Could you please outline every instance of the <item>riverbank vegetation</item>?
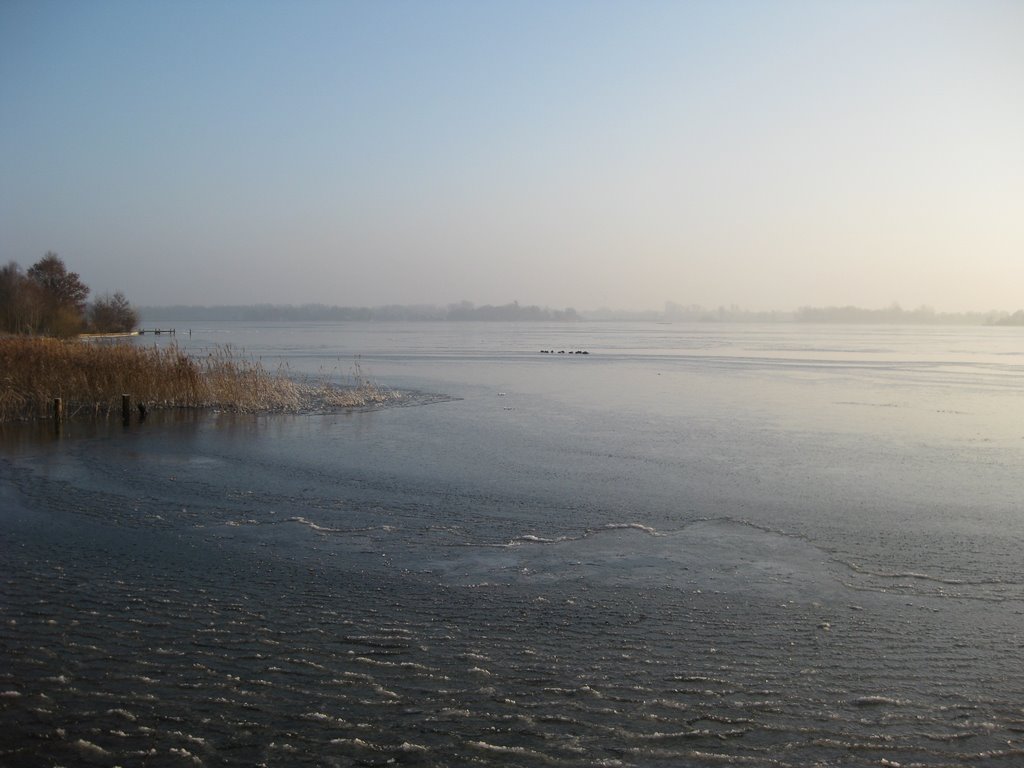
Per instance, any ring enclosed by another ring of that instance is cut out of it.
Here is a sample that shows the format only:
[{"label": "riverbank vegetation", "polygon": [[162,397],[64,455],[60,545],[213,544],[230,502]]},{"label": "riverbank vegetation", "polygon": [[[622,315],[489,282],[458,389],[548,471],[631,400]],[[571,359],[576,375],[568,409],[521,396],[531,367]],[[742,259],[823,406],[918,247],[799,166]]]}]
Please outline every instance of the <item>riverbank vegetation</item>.
[{"label": "riverbank vegetation", "polygon": [[0,421],[52,418],[54,398],[60,398],[66,416],[85,415],[100,416],[120,411],[122,394],[129,394],[134,402],[150,408],[209,408],[242,412],[302,412],[366,407],[395,400],[398,394],[379,387],[362,376],[356,366],[350,386],[339,386],[329,381],[293,377],[286,368],[268,372],[260,362],[244,358],[228,347],[216,348],[204,356],[191,357],[176,346],[146,347],[131,343],[90,343],[49,338],[0,337]]},{"label": "riverbank vegetation", "polygon": [[25,272],[14,260],[0,268],[0,332],[13,334],[42,335],[66,338],[87,331],[98,333],[130,332],[138,322],[138,314],[121,291],[103,295],[91,303],[87,301],[90,290],[77,273],[68,271],[63,261],[56,253],[49,252]]}]

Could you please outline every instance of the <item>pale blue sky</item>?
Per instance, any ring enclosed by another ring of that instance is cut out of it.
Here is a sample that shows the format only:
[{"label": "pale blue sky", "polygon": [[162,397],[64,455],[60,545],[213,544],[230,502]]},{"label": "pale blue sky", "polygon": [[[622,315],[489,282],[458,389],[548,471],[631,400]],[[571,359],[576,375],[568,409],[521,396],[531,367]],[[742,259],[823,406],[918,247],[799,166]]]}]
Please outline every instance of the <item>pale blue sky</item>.
[{"label": "pale blue sky", "polygon": [[98,292],[122,288],[135,303],[446,303],[460,300],[578,307],[658,308],[665,302],[789,309],[803,304],[932,305],[940,309],[1017,309],[1024,299],[1024,2],[839,2],[181,2],[4,2],[0,3],[0,260],[30,264],[53,249]]}]

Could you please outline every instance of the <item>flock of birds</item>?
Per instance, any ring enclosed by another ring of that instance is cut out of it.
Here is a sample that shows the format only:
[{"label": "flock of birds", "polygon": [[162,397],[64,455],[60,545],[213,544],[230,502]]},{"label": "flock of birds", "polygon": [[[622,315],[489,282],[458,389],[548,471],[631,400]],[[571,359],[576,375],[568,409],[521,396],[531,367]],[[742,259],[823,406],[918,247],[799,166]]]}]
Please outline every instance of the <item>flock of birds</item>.
[{"label": "flock of birds", "polygon": [[574,351],[566,352],[566,350],[559,350],[556,352],[553,348],[552,350],[543,349],[539,352],[545,354],[581,354],[586,355],[590,353],[585,350],[578,350]]}]

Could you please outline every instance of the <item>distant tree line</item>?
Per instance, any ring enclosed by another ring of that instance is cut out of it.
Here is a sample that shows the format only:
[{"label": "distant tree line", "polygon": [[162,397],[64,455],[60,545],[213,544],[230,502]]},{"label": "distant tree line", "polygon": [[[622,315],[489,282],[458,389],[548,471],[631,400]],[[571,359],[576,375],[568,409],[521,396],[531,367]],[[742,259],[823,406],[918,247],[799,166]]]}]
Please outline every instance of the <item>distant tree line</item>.
[{"label": "distant tree line", "polygon": [[894,303],[887,307],[878,309],[866,309],[854,306],[832,307],[802,307],[797,310],[795,318],[798,322],[811,323],[884,324],[964,324],[977,325],[997,323],[1006,314],[995,312],[984,313],[978,312],[952,313],[935,311],[932,307],[924,306],[911,310],[904,310],[898,304]]},{"label": "distant tree line", "polygon": [[605,321],[751,323],[927,324],[1006,325],[1024,325],[1024,310],[1010,315],[1005,312],[970,312],[958,313],[938,312],[927,306],[905,311],[897,303],[880,309],[868,309],[852,306],[802,307],[795,311],[752,311],[736,306],[709,308],[694,304],[684,305],[667,302],[663,310],[633,311],[603,309],[581,312],[571,308],[561,310],[521,305],[517,302],[501,305],[477,305],[464,301],[446,306],[426,305],[388,305],[376,307],[345,307],[320,304],[288,305],[201,306],[187,305],[140,307],[138,313],[149,321],[169,321],[173,320],[262,322],[273,321],[308,322],[375,321]]},{"label": "distant tree line", "polygon": [[664,315],[667,321],[734,322],[760,323],[765,322],[787,322],[793,320],[793,313],[774,310],[770,311],[756,311],[744,309],[734,304],[728,307],[721,305],[714,309],[706,308],[696,304],[685,306],[668,301],[665,306]]},{"label": "distant tree line", "polygon": [[1019,310],[1009,315],[1008,315],[991,320],[991,324],[996,325],[1019,326],[1024,326],[1024,310]]},{"label": "distant tree line", "polygon": [[139,314],[150,321],[184,320],[209,321],[280,321],[303,322],[376,321],[572,321],[581,319],[574,309],[555,310],[533,306],[521,306],[516,302],[499,306],[485,305],[478,307],[468,301],[443,307],[428,305],[388,305],[377,307],[344,307],[319,304],[289,305],[200,306],[182,305],[140,307]]},{"label": "distant tree line", "polygon": [[137,314],[121,291],[102,296],[91,303],[87,302],[90,290],[77,273],[68,271],[63,261],[56,253],[48,252],[25,272],[14,260],[0,268],[0,332],[12,334],[27,334],[69,337],[85,331],[102,332],[120,332],[133,330],[138,320]]},{"label": "distant tree line", "polygon": [[478,307],[469,302],[464,301],[447,307],[446,320],[495,321],[573,321],[581,319],[573,308],[562,310],[553,310],[532,305],[528,306],[520,306],[518,302],[498,306],[486,305]]}]

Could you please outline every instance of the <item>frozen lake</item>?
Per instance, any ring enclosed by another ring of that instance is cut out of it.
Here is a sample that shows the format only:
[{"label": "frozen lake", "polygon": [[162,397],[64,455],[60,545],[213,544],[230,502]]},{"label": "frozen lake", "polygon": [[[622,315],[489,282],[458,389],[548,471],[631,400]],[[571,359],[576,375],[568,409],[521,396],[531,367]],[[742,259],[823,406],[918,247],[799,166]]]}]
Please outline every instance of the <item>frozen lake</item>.
[{"label": "frozen lake", "polygon": [[292,373],[346,381],[356,367],[382,385],[404,391],[407,407],[316,415],[152,414],[144,424],[73,422],[58,439],[48,427],[7,426],[0,433],[0,650],[0,762],[4,765],[723,765],[1017,764],[1024,756],[1024,675],[1018,658],[1024,630],[1024,333],[1021,329],[743,325],[391,323],[207,325],[180,323],[175,341],[194,354],[226,343]]}]

